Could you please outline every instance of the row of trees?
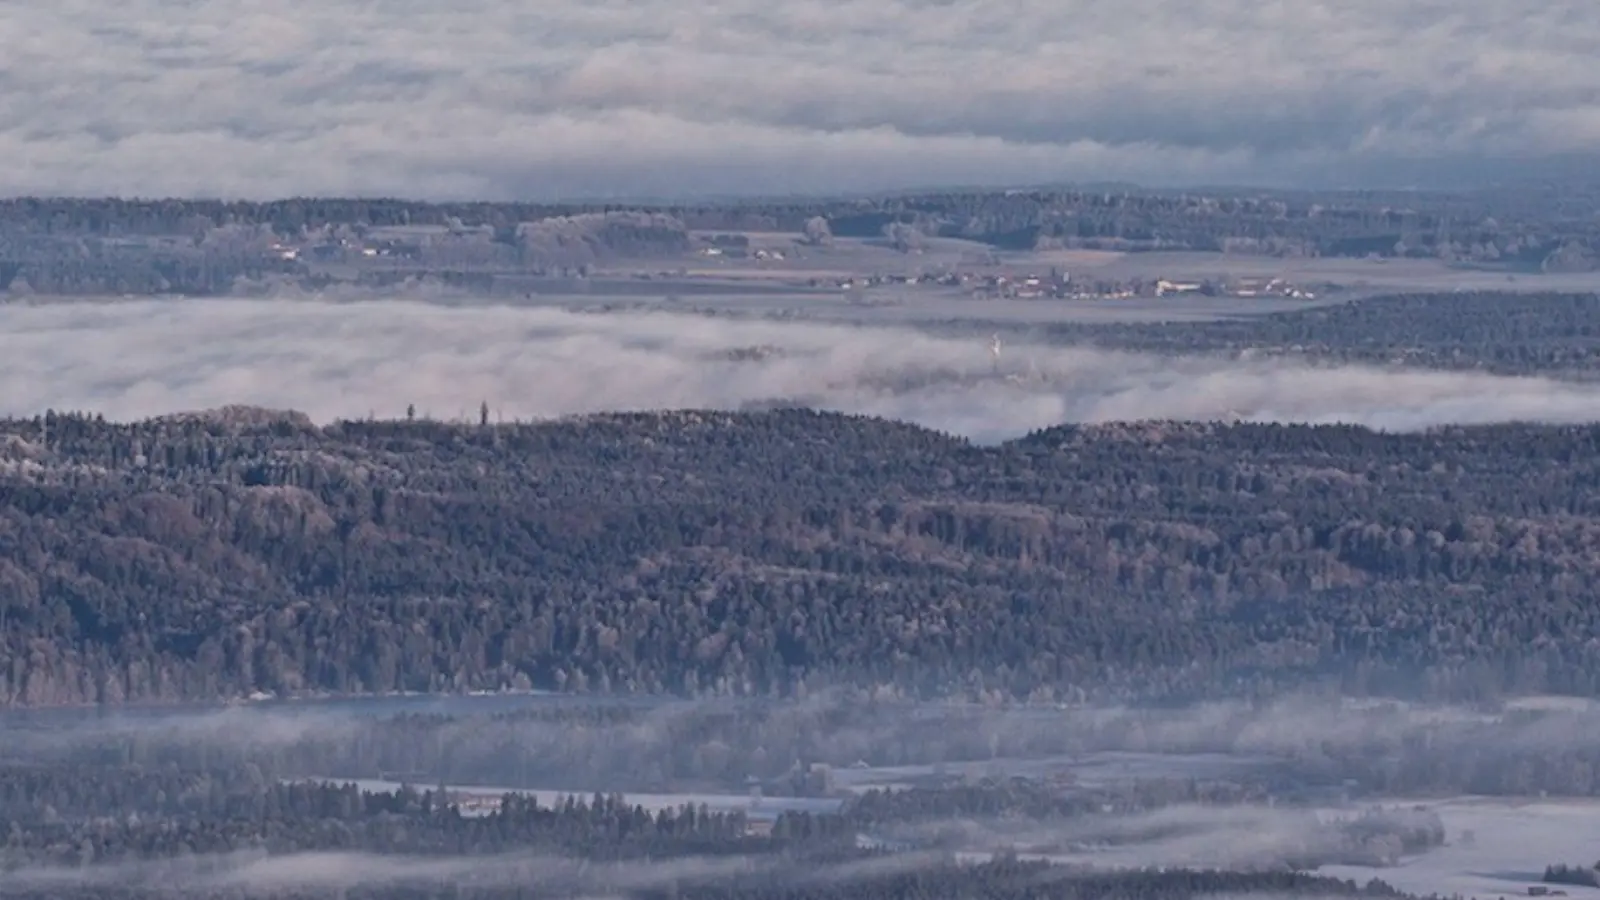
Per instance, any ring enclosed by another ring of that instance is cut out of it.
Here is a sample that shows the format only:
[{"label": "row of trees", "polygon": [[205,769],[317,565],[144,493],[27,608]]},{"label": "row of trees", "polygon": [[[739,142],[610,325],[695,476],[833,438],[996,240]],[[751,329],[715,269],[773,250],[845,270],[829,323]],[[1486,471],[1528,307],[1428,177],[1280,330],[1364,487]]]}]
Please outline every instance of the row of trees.
[{"label": "row of trees", "polygon": [[[181,785],[194,776],[175,768],[159,774],[109,767],[74,774],[85,783],[72,788],[66,779],[43,782],[18,769],[0,769],[0,796],[31,795],[29,808],[6,803],[0,861],[7,896],[325,896],[400,889],[407,896],[523,896],[515,891],[537,888],[542,896],[568,896],[608,890],[635,896],[678,895],[742,897],[825,888],[834,896],[876,897],[903,878],[918,886],[933,875],[993,896],[1034,896],[1028,885],[1081,882],[1097,891],[1083,896],[1187,897],[1227,890],[1281,895],[1400,897],[1379,881],[1359,890],[1354,884],[1295,873],[1289,868],[1336,860],[1381,864],[1396,852],[1421,853],[1442,839],[1442,830],[1424,814],[1373,813],[1312,830],[1305,859],[1267,859],[1240,872],[1096,872],[1018,861],[1006,851],[987,865],[960,865],[948,851],[896,851],[859,846],[858,827],[880,824],[864,817],[783,813],[769,830],[753,831],[742,813],[715,813],[689,805],[651,813],[616,796],[568,797],[552,806],[512,793],[483,815],[464,814],[446,789],[362,791],[352,784],[261,781],[245,770],[202,792]],[[169,789],[195,794],[197,802],[177,811],[170,806]],[[76,809],[83,796],[97,797],[100,804]]]},{"label": "row of trees", "polygon": [[[513,852],[562,855],[589,860],[778,852],[803,843],[812,849],[847,848],[854,836],[844,834],[844,822],[795,815],[767,838],[752,836],[742,813],[716,813],[688,806],[652,813],[613,796],[569,797],[556,806],[542,806],[532,799],[511,794],[485,815],[465,815],[443,790],[403,788],[388,792],[361,791],[353,784],[263,784],[225,794],[220,803],[179,815],[159,813],[160,791],[145,805],[100,807],[98,816],[12,821],[0,849],[0,867],[106,864],[178,856],[231,854],[249,850],[275,855],[336,850],[349,853],[490,856]],[[118,775],[114,771],[103,774],[96,782]]]},{"label": "row of trees", "polygon": [[1583,887],[1600,888],[1600,864],[1593,866],[1553,864],[1546,867],[1542,880],[1547,884],[1570,885]]}]

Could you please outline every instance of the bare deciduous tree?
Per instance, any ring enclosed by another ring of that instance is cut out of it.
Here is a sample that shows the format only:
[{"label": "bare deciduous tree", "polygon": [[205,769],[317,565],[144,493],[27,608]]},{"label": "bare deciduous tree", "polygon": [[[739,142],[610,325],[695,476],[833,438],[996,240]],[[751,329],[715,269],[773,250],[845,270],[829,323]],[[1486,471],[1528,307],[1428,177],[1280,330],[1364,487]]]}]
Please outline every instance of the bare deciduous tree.
[{"label": "bare deciduous tree", "polygon": [[831,245],[833,238],[831,228],[827,219],[822,216],[815,216],[807,220],[804,227],[804,242],[809,245],[816,246],[824,246]]}]

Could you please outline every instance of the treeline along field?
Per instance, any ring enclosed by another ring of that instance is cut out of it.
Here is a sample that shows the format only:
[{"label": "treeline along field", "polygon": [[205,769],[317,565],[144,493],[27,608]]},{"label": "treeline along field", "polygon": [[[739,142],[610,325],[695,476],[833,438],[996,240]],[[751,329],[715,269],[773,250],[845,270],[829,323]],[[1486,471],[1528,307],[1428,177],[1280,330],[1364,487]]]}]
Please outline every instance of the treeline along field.
[{"label": "treeline along field", "polygon": [[1600,294],[1461,292],[1377,296],[1325,307],[1215,321],[1153,324],[1055,324],[1038,329],[1054,341],[1170,355],[1209,354],[1296,358],[1328,364],[1399,365],[1437,370],[1493,372],[1504,375],[1593,379],[1600,371]]},{"label": "treeline along field", "polygon": [[[960,828],[892,850],[861,839],[862,831],[887,824],[869,805],[837,814],[784,813],[760,829],[742,811],[716,812],[688,803],[651,812],[618,794],[570,795],[548,804],[509,792],[482,812],[464,812],[456,796],[441,788],[359,789],[354,783],[273,782],[254,765],[201,770],[112,765],[73,769],[39,763],[0,766],[0,806],[10,825],[0,842],[3,895],[102,898],[176,896],[208,897],[439,896],[460,897],[581,896],[605,889],[622,896],[764,897],[769,896],[941,896],[948,885],[996,896],[1034,896],[1029,886],[1055,885],[1049,896],[1187,897],[1221,891],[1272,891],[1275,896],[1402,896],[1379,881],[1356,885],[1296,871],[1342,861],[1381,868],[1402,853],[1426,852],[1445,838],[1437,816],[1421,812],[1371,813],[1328,822],[1284,812],[1277,823],[1288,831],[1237,871],[1100,871],[1017,861],[1002,848],[988,865],[959,864],[957,851],[974,839]],[[1113,807],[1094,806],[1027,820],[1035,828],[1105,828],[1120,843],[1139,843],[1172,829],[1129,815],[1145,808],[1137,791],[1128,791]],[[960,793],[945,812],[1014,814],[1005,787],[989,784]],[[937,807],[904,822],[969,826],[975,819],[941,819]]]}]

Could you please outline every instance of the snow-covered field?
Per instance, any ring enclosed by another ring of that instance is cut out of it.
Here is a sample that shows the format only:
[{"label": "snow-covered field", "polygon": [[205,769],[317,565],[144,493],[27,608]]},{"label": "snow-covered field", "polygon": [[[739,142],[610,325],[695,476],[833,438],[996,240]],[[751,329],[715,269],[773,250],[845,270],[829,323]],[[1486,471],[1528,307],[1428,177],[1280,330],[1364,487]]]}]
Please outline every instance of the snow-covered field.
[{"label": "snow-covered field", "polygon": [[[1321,873],[1362,881],[1375,876],[1405,891],[1422,894],[1459,895],[1470,898],[1494,898],[1527,893],[1527,887],[1538,883],[1546,864],[1593,865],[1600,856],[1600,800],[1518,800],[1502,798],[1463,797],[1429,805],[1438,812],[1447,829],[1447,845],[1396,866],[1382,869],[1354,866],[1323,867]],[[1561,885],[1574,898],[1600,898],[1600,889]],[[1473,832],[1473,840],[1462,839],[1465,832]]]},{"label": "snow-covered field", "polygon": [[940,777],[959,778],[1008,778],[1055,779],[1084,787],[1098,787],[1123,782],[1164,778],[1221,779],[1260,769],[1275,762],[1270,757],[1244,754],[1107,751],[1065,756],[1054,756],[1024,759],[1006,758],[926,765],[843,768],[833,770],[833,783],[838,789],[854,793],[877,788],[905,788]]},{"label": "snow-covered field", "polygon": [[[1327,865],[1316,873],[1364,884],[1374,877],[1408,893],[1488,900],[1528,895],[1528,888],[1539,884],[1548,864],[1593,865],[1600,854],[1600,801],[1562,801],[1475,797],[1461,797],[1422,805],[1438,813],[1446,828],[1446,845],[1391,866]],[[969,861],[982,861],[1000,847],[1014,847],[1022,858],[1040,858],[1068,864],[1110,868],[1170,867],[1225,868],[1257,862],[1302,841],[1304,818],[1300,813],[1263,807],[1225,808],[1175,807],[1115,820],[1090,820],[1056,828],[971,830],[985,846],[960,855]],[[1142,828],[1165,836],[1144,842],[1107,845],[1109,837]],[[1573,898],[1600,898],[1600,889],[1552,884]],[[1351,815],[1357,809],[1318,809],[1318,819]],[[1397,800],[1375,805],[1413,807],[1417,801]]]}]

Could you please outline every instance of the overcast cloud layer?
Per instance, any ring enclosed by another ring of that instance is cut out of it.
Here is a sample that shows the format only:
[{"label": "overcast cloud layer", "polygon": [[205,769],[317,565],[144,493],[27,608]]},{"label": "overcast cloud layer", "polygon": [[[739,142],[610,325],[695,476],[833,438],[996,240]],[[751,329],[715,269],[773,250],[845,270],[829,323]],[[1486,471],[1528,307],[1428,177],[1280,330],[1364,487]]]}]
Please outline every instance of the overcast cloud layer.
[{"label": "overcast cloud layer", "polygon": [[[1600,386],[1470,373],[1349,367],[1330,369],[1279,360],[1168,358],[1046,346],[1005,347],[997,367],[986,338],[940,338],[909,330],[729,319],[666,313],[582,314],[551,308],[457,307],[407,300],[336,303],[279,299],[44,304],[0,306],[0,414],[30,414],[48,409],[97,411],[114,418],[132,418],[239,403],[298,409],[325,423],[335,418],[399,417],[409,404],[435,418],[473,417],[483,401],[506,419],[663,408],[739,408],[753,404],[802,405],[906,420],[987,442],[1066,422],[1162,419],[1352,422],[1393,430],[1515,420],[1600,422]],[[732,351],[771,350],[739,361]]]},{"label": "overcast cloud layer", "polygon": [[1127,179],[1153,185],[1208,183],[1302,184],[1448,182],[1540,174],[1540,162],[1595,156],[1600,142],[1600,18],[1588,0],[1341,0],[1077,0],[728,0],[710,5],[664,0],[462,0],[458,2],[293,0],[258,6],[222,0],[61,0],[19,5],[0,17],[0,193],[274,196],[294,194],[375,194],[486,199],[855,190],[929,185]]}]

